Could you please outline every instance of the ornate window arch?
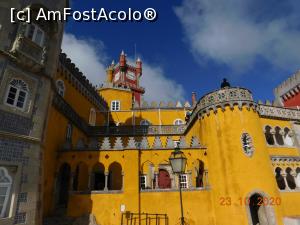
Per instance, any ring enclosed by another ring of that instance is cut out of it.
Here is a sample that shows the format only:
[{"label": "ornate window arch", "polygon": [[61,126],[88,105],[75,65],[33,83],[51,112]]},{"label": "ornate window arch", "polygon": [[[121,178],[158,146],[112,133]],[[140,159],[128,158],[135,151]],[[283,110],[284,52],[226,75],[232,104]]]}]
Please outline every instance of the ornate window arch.
[{"label": "ornate window arch", "polygon": [[296,188],[295,178],[293,177],[292,172],[293,172],[291,168],[289,167],[287,167],[285,171],[286,173],[286,179],[288,187],[293,190],[294,189]]},{"label": "ornate window arch", "polygon": [[12,183],[12,179],[10,175],[8,173],[7,169],[3,167],[0,167],[0,218],[2,218],[6,216],[7,212],[8,204],[10,196],[11,189]]},{"label": "ornate window arch", "polygon": [[19,79],[15,79],[11,80],[8,86],[5,102],[6,104],[19,109],[24,110],[25,108],[29,92],[28,86],[23,80]]},{"label": "ornate window arch", "polygon": [[268,145],[274,145],[275,143],[273,133],[274,133],[271,126],[267,125],[266,124],[264,131],[266,140]]},{"label": "ornate window arch", "polygon": [[61,80],[57,80],[56,82],[56,86],[58,94],[63,97],[64,97],[65,91],[65,86],[63,81]]},{"label": "ornate window arch", "polygon": [[278,145],[284,145],[283,132],[281,128],[277,126],[275,128],[275,138]]},{"label": "ornate window arch", "polygon": [[183,125],[184,123],[185,122],[181,119],[175,119],[173,123],[175,125]]},{"label": "ornate window arch", "polygon": [[289,128],[285,127],[284,130],[283,140],[285,145],[289,146],[293,146],[294,144],[292,136],[292,133]]},{"label": "ornate window arch", "polygon": [[280,167],[276,167],[275,172],[275,177],[277,184],[277,185],[280,190],[284,190],[286,187],[285,180],[284,182],[284,177],[282,175],[282,169]]},{"label": "ornate window arch", "polygon": [[96,124],[96,110],[93,108],[91,108],[90,111],[89,119],[89,123],[91,126],[95,126]]},{"label": "ornate window arch", "polygon": [[9,84],[7,90],[5,102],[6,104],[19,109],[24,110],[26,105],[27,100],[29,91],[28,86],[23,80],[18,79],[14,79],[9,82]]},{"label": "ornate window arch", "polygon": [[253,155],[254,149],[252,140],[251,136],[247,133],[242,133],[241,139],[242,145],[243,150],[245,154],[249,157],[251,157]]}]

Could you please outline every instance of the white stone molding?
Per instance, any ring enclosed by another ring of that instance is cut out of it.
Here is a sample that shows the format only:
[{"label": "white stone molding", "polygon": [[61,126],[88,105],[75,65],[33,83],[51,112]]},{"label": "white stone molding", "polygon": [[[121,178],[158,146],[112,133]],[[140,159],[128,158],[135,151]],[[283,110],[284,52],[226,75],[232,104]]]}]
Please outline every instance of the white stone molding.
[{"label": "white stone molding", "polygon": [[200,147],[200,143],[198,137],[194,136],[192,136],[191,141],[191,142],[190,146],[193,147],[197,148]]},{"label": "white stone molding", "polygon": [[161,140],[159,136],[155,136],[154,142],[153,145],[153,149],[162,149],[162,144]]},{"label": "white stone molding", "polygon": [[124,148],[121,137],[117,137],[115,141],[114,148],[114,149],[119,150],[123,150]]},{"label": "white stone molding", "polygon": [[166,142],[166,148],[169,149],[173,149],[174,147],[174,142],[172,138],[173,137],[168,136]]},{"label": "white stone molding", "polygon": [[111,145],[110,142],[109,137],[105,137],[102,143],[101,148],[103,150],[110,150],[111,149]]},{"label": "white stone molding", "polygon": [[136,149],[136,145],[137,147],[136,142],[134,138],[135,137],[129,137],[128,143],[127,146],[128,149]]}]

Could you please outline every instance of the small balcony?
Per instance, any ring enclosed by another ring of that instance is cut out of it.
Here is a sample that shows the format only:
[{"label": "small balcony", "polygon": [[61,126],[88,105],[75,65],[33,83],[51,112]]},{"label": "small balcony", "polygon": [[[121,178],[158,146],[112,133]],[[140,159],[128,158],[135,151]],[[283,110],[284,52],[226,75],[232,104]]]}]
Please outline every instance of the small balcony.
[{"label": "small balcony", "polygon": [[46,48],[42,47],[35,43],[31,40],[22,35],[21,35],[17,37],[11,50],[11,53],[18,58],[18,61],[25,66],[31,69],[31,70],[35,72],[39,72],[44,66],[46,53]]}]

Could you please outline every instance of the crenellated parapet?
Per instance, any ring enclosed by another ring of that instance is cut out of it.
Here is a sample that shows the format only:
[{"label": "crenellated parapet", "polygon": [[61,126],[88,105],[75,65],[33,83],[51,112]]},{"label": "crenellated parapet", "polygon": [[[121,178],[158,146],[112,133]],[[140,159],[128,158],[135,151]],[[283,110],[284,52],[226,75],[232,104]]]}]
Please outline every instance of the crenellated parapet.
[{"label": "crenellated parapet", "polygon": [[296,109],[287,108],[271,106],[272,105],[264,105],[260,104],[257,106],[257,110],[259,114],[261,117],[274,118],[289,120],[300,120],[300,111]]},{"label": "crenellated parapet", "polygon": [[224,88],[210,93],[202,97],[198,103],[200,110],[205,111],[214,110],[214,111],[219,107],[223,109],[227,106],[233,107],[234,105],[238,105],[240,109],[243,105],[252,106],[256,105],[253,101],[252,93],[248,90],[244,88],[241,88],[235,87],[233,88]]},{"label": "crenellated parapet", "polygon": [[253,100],[252,93],[248,89],[236,87],[226,87],[228,88],[223,88],[213,92],[211,92],[201,98],[196,105],[191,115],[188,123],[186,124],[188,128],[192,122],[199,116],[210,113],[210,111],[217,112],[218,107],[224,110],[227,105],[228,106],[233,109],[236,104],[240,110],[244,105],[249,109],[251,108],[256,110],[257,104]]},{"label": "crenellated parapet", "polygon": [[140,139],[133,137],[129,137],[129,139],[122,137],[114,137],[116,138],[108,137],[104,137],[101,141],[94,138],[91,138],[88,143],[84,143],[82,139],[78,140],[77,146],[73,147],[70,145],[64,145],[62,151],[84,151],[113,150],[139,149],[144,150],[171,150],[178,146],[182,149],[206,149],[206,147],[202,146],[199,141],[199,138],[195,136],[191,137],[188,141],[184,136],[181,136],[179,140],[175,140],[172,136],[168,136],[164,142],[162,141],[160,136],[155,136],[154,141],[150,142],[148,138],[144,136]]},{"label": "crenellated parapet", "polygon": [[278,100],[285,101],[298,94],[300,90],[300,70],[298,70],[298,71],[282,83],[276,88],[274,89],[274,93],[277,99]]},{"label": "crenellated parapet", "polygon": [[110,126],[112,127],[104,126],[93,126],[95,127],[90,126],[88,131],[89,135],[94,136],[142,136],[161,135],[165,136],[170,135],[182,135],[186,129],[186,125],[152,125],[146,126],[140,125],[137,125],[133,126]]},{"label": "crenellated parapet", "polygon": [[186,126],[187,129],[184,131],[186,132],[196,118],[201,117],[205,114],[209,115],[211,111],[215,113],[219,107],[224,110],[227,105],[232,109],[237,105],[240,110],[244,105],[249,109],[251,108],[256,111],[257,111],[260,117],[276,118],[280,119],[291,120],[300,120],[300,111],[296,109],[287,108],[274,106],[269,100],[264,105],[260,100],[257,104],[254,100],[250,91],[244,88],[224,88],[219,90],[212,92],[202,97],[199,101],[194,109]]},{"label": "crenellated parapet", "polygon": [[84,96],[91,102],[99,107],[99,109],[103,110],[107,110],[108,106],[104,99],[97,93],[96,87],[93,86],[87,78],[83,74],[67,56],[65,53],[61,53],[59,57],[59,70],[72,85]]},{"label": "crenellated parapet", "polygon": [[142,101],[141,105],[135,104],[133,108],[133,110],[141,110],[158,109],[181,109],[192,110],[193,107],[191,106],[190,102],[186,101],[187,102],[176,101],[178,102],[171,102],[173,101],[166,102],[160,101],[162,102],[151,101],[153,102]]}]

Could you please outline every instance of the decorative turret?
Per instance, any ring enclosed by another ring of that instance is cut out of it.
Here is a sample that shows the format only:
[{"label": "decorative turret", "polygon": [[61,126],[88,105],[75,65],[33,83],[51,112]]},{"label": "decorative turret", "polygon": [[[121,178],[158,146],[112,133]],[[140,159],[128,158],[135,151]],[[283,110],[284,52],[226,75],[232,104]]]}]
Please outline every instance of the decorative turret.
[{"label": "decorative turret", "polygon": [[136,74],[139,76],[143,75],[142,74],[142,62],[140,58],[139,57],[136,61]]},{"label": "decorative turret", "polygon": [[120,67],[123,68],[126,66],[126,56],[123,50],[122,50],[119,61]]},{"label": "decorative turret", "polygon": [[113,74],[114,60],[111,65],[107,68],[106,72],[107,76],[107,83],[111,83],[113,80]]},{"label": "decorative turret", "polygon": [[192,92],[192,106],[195,106],[197,103],[197,99],[196,92]]},{"label": "decorative turret", "polygon": [[127,62],[126,55],[124,51],[122,51],[120,55],[119,62],[119,63],[115,65],[114,62],[108,67],[107,72],[107,85],[116,88],[121,88],[130,89],[132,92],[133,99],[132,105],[135,105],[136,101],[140,106],[141,96],[145,92],[144,88],[140,87],[139,82],[139,80],[142,75],[142,62],[140,58],[136,59],[135,65],[129,65]]}]

